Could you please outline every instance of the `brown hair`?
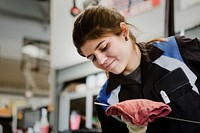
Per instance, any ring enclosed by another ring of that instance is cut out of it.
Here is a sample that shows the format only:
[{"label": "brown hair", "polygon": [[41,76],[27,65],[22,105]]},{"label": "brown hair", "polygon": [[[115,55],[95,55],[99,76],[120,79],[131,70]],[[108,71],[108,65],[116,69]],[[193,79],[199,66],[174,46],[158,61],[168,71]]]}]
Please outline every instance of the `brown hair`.
[{"label": "brown hair", "polygon": [[[84,56],[81,51],[80,48],[84,45],[85,41],[95,39],[97,39],[101,37],[105,37],[111,34],[115,35],[119,35],[123,32],[120,26],[120,23],[123,22],[132,27],[138,30],[134,25],[127,23],[125,18],[121,13],[120,15],[119,11],[114,8],[110,8],[102,5],[97,5],[99,6],[94,6],[84,10],[76,19],[74,23],[73,34],[73,42],[77,50],[80,55]],[[164,39],[158,38],[152,40],[148,42],[138,43],[136,43],[136,38],[130,30],[129,31],[129,36],[131,39],[132,43],[138,45],[142,53],[142,54],[146,54],[146,49],[144,45],[147,44],[151,44],[152,42],[159,41],[164,41]]]},{"label": "brown hair", "polygon": [[[73,40],[74,44],[77,49],[78,53],[83,56],[81,51],[80,48],[82,47],[86,40],[95,39],[102,37],[105,37],[111,34],[118,35],[119,35],[122,33],[122,29],[120,28],[120,24],[121,22],[125,22],[126,23],[125,17],[119,13],[116,9],[107,7],[105,6],[100,5],[98,6],[91,7],[87,9],[78,16],[74,23],[73,36]],[[131,34],[130,36],[134,42],[136,41],[134,36],[130,33]]]}]

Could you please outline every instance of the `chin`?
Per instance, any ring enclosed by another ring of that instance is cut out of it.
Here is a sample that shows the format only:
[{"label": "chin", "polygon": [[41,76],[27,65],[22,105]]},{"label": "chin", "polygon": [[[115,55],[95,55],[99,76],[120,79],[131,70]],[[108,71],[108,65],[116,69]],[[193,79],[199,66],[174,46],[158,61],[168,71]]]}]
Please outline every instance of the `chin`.
[{"label": "chin", "polygon": [[124,71],[114,70],[112,71],[111,72],[117,75],[122,73]]}]

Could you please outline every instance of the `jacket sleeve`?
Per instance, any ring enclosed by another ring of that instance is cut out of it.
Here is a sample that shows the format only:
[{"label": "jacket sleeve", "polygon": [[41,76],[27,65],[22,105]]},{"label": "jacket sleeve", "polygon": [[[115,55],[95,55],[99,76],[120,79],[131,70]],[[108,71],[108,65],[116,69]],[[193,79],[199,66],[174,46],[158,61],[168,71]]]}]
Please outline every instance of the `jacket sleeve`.
[{"label": "jacket sleeve", "polygon": [[181,54],[183,59],[186,64],[194,73],[195,74],[196,74],[199,79],[200,77],[200,68],[199,70],[200,66],[200,40],[196,38],[194,39],[188,38],[184,36],[175,36],[175,38],[178,44],[180,51]]},{"label": "jacket sleeve", "polygon": [[100,121],[101,125],[102,133],[129,133],[129,132],[125,124],[111,116],[107,116],[105,113],[104,109],[101,106],[97,105],[96,104],[96,109],[99,121]]},{"label": "jacket sleeve", "polygon": [[179,47],[180,51],[180,52],[185,63],[190,69],[197,77],[197,79],[196,83],[195,83],[200,93],[200,68],[199,70],[200,66],[200,40],[196,38],[194,39],[188,38],[184,36],[175,36],[175,38]]}]

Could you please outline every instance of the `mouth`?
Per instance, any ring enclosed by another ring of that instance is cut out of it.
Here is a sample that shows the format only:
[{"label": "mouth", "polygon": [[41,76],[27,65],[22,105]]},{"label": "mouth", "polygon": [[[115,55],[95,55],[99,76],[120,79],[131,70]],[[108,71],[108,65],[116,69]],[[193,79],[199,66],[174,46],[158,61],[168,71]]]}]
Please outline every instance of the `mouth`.
[{"label": "mouth", "polygon": [[113,65],[112,65],[115,61],[116,60],[112,60],[109,64],[104,67],[109,71],[110,70],[111,70]]}]

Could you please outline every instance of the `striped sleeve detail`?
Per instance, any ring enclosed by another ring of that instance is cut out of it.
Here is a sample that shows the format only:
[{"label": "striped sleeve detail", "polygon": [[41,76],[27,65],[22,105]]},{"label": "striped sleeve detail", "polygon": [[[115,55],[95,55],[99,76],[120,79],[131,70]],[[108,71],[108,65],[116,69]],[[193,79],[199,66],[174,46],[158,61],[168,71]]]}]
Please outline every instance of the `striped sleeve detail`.
[{"label": "striped sleeve detail", "polygon": [[[119,98],[118,95],[120,91],[121,86],[119,86],[110,93],[108,94],[106,94],[107,82],[105,82],[105,83],[102,87],[98,96],[97,99],[98,102],[106,104],[111,105],[115,104],[119,102]],[[103,109],[106,110],[108,106],[102,106]]]},{"label": "striped sleeve detail", "polygon": [[175,58],[182,62],[184,62],[180,53],[177,42],[176,41],[174,36],[170,37],[168,37],[166,42],[157,42],[152,44],[165,52],[162,54],[165,55],[165,56]]},{"label": "striped sleeve detail", "polygon": [[[107,85],[108,81],[106,81],[102,87],[100,91],[98,97],[97,95],[97,100],[99,103],[108,104],[107,101],[110,96],[110,94],[107,95],[106,92]],[[108,106],[102,106],[105,111],[107,107]]]},{"label": "striped sleeve detail", "polygon": [[186,64],[174,58],[168,57],[164,55],[163,55],[157,59],[152,63],[154,63],[170,71],[171,71],[177,68],[182,68],[182,69],[187,76],[189,80],[190,84],[194,87],[192,89],[198,93],[199,93],[198,89],[195,84],[195,83],[197,79],[196,75],[186,66]]}]

